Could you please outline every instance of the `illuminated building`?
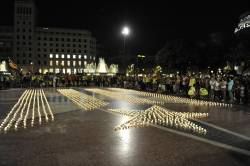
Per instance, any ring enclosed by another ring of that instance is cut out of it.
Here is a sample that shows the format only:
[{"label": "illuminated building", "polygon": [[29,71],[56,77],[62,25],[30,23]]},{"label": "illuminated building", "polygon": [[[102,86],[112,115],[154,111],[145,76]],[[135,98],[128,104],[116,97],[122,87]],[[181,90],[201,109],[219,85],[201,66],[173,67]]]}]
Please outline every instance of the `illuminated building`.
[{"label": "illuminated building", "polygon": [[[32,64],[34,70],[44,73],[48,71],[55,73],[82,73],[84,68],[84,64],[90,63],[95,61],[96,55],[96,39],[92,36],[91,32],[87,30],[73,29],[58,28],[46,27],[40,27],[36,26],[36,14],[37,16],[35,3],[31,0],[16,0],[14,10],[14,28],[12,28],[5,33],[4,34],[10,33],[10,39],[12,42],[10,46],[12,51],[9,51],[12,58],[21,68],[25,69],[25,68],[29,69]],[[0,48],[1,46],[1,39],[0,41]]]}]

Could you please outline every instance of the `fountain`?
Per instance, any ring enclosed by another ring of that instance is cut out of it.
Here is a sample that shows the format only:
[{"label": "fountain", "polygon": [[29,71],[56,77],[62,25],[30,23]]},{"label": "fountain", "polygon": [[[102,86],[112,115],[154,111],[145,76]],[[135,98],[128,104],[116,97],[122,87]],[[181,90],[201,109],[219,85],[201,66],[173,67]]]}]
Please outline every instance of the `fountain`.
[{"label": "fountain", "polygon": [[0,62],[0,72],[7,72],[6,66],[6,62],[4,61],[3,60],[1,64]]},{"label": "fountain", "polygon": [[109,74],[113,75],[117,74],[119,70],[118,69],[118,65],[116,64],[111,64],[109,70]]},{"label": "fountain", "polygon": [[94,74],[96,71],[96,64],[94,63],[89,63],[91,64],[86,64],[85,67],[84,72],[90,74]]},{"label": "fountain", "polygon": [[104,58],[99,58],[99,62],[97,66],[96,66],[95,62],[94,64],[93,62],[85,65],[84,72],[88,74],[97,74],[95,75],[103,74],[116,75],[118,72],[118,65],[116,64],[111,64],[109,69],[108,66],[105,62]]},{"label": "fountain", "polygon": [[106,74],[108,71],[108,67],[106,63],[105,62],[104,58],[99,58],[99,63],[96,70],[96,73],[101,74]]}]

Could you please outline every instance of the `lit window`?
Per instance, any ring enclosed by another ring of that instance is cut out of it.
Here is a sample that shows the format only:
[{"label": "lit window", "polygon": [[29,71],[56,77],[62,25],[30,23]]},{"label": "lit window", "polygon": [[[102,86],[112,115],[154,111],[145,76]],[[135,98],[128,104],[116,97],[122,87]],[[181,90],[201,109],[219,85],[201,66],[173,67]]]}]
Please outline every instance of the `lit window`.
[{"label": "lit window", "polygon": [[50,54],[50,58],[53,58],[53,54]]},{"label": "lit window", "polygon": [[59,58],[59,56],[60,55],[56,54],[56,58]]},{"label": "lit window", "polygon": [[48,71],[48,69],[44,69],[43,74],[46,74]]},{"label": "lit window", "polygon": [[78,65],[81,66],[81,61],[80,62],[79,60]]},{"label": "lit window", "polygon": [[70,66],[70,61],[67,61],[67,66]]},{"label": "lit window", "polygon": [[64,61],[61,61],[61,65],[64,66]]},{"label": "lit window", "polygon": [[83,69],[78,69],[79,74],[80,73],[83,73]]},{"label": "lit window", "polygon": [[87,55],[84,55],[84,59],[87,59]]},{"label": "lit window", "polygon": [[55,71],[55,73],[60,73],[60,69],[58,68],[56,68]]},{"label": "lit window", "polygon": [[56,61],[56,66],[60,65],[59,64],[59,61]]},{"label": "lit window", "polygon": [[50,60],[50,66],[53,66],[53,62],[54,61]]},{"label": "lit window", "polygon": [[93,57],[93,60],[95,60],[95,57]]},{"label": "lit window", "polygon": [[79,55],[78,58],[81,59],[81,55]]},{"label": "lit window", "polygon": [[62,69],[63,74],[65,74],[66,70],[65,72],[65,68]]},{"label": "lit window", "polygon": [[68,60],[70,57],[69,53],[67,56]]},{"label": "lit window", "polygon": [[76,61],[73,61],[73,66],[77,65],[76,64]]},{"label": "lit window", "polygon": [[65,57],[63,53],[61,56],[61,58],[64,58]]},{"label": "lit window", "polygon": [[84,61],[84,65],[86,66],[87,65],[87,61]]},{"label": "lit window", "polygon": [[77,69],[74,69],[74,74],[78,73],[77,72]]},{"label": "lit window", "polygon": [[92,56],[90,56],[90,59],[92,59]]},{"label": "lit window", "polygon": [[73,59],[77,58],[76,57],[76,55],[73,55]]},{"label": "lit window", "polygon": [[50,68],[49,71],[51,73],[53,73],[53,68]]},{"label": "lit window", "polygon": [[70,74],[71,73],[71,69],[69,68],[67,68],[67,73]]}]

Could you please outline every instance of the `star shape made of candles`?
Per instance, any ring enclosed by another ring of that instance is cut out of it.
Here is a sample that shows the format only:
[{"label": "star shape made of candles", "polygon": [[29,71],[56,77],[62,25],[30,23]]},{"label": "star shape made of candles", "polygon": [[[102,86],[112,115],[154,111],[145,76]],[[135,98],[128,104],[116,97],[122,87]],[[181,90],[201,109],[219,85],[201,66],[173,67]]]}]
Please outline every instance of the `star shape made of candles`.
[{"label": "star shape made of candles", "polygon": [[133,111],[118,109],[109,109],[109,111],[126,115],[131,117],[128,121],[115,127],[115,130],[127,129],[132,128],[137,128],[146,127],[150,126],[150,124],[158,125],[162,126],[181,130],[204,135],[207,133],[207,130],[197,125],[191,121],[189,120],[191,119],[208,117],[208,113],[204,113],[184,112],[177,112],[171,111],[165,108],[155,105],[143,111]]},{"label": "star shape made of candles", "polygon": [[144,110],[134,110],[124,109],[120,108],[122,109],[108,109],[109,112],[120,114],[126,116],[133,117],[138,115],[144,112]]},{"label": "star shape made of candles", "polygon": [[104,101],[80,92],[73,89],[57,89],[57,91],[61,93],[61,94],[65,96],[69,99],[74,103],[76,104],[85,110],[89,111],[93,110],[97,108],[99,108],[108,104],[109,103],[105,102]]}]

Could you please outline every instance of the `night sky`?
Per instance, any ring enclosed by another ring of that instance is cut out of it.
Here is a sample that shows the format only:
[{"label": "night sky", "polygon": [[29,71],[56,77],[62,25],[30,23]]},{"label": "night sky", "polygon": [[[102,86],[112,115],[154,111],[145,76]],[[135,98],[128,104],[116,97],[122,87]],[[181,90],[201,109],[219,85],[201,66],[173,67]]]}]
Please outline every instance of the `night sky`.
[{"label": "night sky", "polygon": [[[195,40],[207,38],[210,33],[217,32],[222,32],[232,34],[238,21],[238,17],[243,13],[250,10],[250,1],[235,1],[231,2],[227,1],[221,2],[220,0],[214,1],[192,1],[184,2],[179,0],[163,1],[122,1],[94,1],[74,0],[70,1],[56,0],[36,0],[38,11],[38,26],[74,28],[86,28],[90,30],[100,43],[104,44],[108,48],[116,50],[122,47],[123,38],[120,32],[123,25],[127,25],[131,28],[132,32],[127,41],[127,46],[134,52],[141,52],[147,54],[154,54],[169,40],[183,38]],[[1,0],[0,12],[1,25],[13,25],[13,0]]]}]

